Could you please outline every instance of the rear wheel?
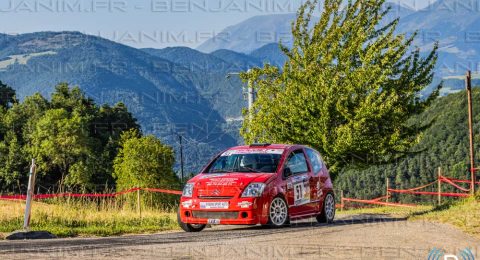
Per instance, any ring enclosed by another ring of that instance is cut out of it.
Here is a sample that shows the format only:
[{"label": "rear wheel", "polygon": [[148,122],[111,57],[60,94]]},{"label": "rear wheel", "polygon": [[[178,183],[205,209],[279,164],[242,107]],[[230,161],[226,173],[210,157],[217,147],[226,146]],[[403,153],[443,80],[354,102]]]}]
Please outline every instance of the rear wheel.
[{"label": "rear wheel", "polygon": [[281,227],[289,223],[288,208],[288,207],[284,199],[280,197],[275,197],[272,201],[270,205],[269,212],[269,225],[275,227]]},{"label": "rear wheel", "polygon": [[206,226],[205,224],[190,224],[184,223],[181,221],[180,212],[180,208],[177,213],[177,220],[179,224],[179,225],[184,231],[189,232],[199,232],[203,230]]},{"label": "rear wheel", "polygon": [[328,193],[325,198],[321,214],[317,215],[317,221],[320,223],[329,223],[327,224],[333,223],[335,215],[335,201],[334,196],[330,193]]}]

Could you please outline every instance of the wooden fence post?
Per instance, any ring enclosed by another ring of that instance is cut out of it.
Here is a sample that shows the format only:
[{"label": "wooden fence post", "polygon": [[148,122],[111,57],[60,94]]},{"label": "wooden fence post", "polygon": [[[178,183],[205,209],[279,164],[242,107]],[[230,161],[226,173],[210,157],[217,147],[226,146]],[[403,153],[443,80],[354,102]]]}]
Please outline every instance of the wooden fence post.
[{"label": "wooden fence post", "polygon": [[340,208],[342,212],[344,209],[344,192],[345,191],[341,190],[341,201]]},{"label": "wooden fence post", "polygon": [[438,193],[437,198],[438,205],[442,204],[441,203],[441,181],[442,183],[441,179],[442,175],[441,171],[441,167],[438,167],[437,188],[438,188],[437,195]]},{"label": "wooden fence post", "polygon": [[387,175],[386,180],[386,200],[387,204],[389,201],[389,195],[390,197],[389,188],[389,179]]},{"label": "wooden fence post", "polygon": [[139,215],[140,219],[142,217],[141,212],[141,202],[140,189],[138,189],[137,192],[137,211]]}]

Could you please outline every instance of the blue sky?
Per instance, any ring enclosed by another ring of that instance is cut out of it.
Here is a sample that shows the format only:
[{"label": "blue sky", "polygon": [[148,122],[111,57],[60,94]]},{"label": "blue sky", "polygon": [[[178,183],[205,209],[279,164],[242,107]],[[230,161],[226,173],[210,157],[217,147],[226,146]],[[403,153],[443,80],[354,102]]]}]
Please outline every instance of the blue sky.
[{"label": "blue sky", "polygon": [[[297,0],[0,0],[0,15],[1,33],[22,33],[42,31],[60,31],[65,30],[82,32],[96,35],[125,44],[136,47],[148,47],[161,48],[169,46],[183,46],[196,47],[204,41],[228,26],[235,24],[256,15],[295,12],[301,2]],[[394,0],[407,6],[418,9],[423,8],[436,0]]]}]

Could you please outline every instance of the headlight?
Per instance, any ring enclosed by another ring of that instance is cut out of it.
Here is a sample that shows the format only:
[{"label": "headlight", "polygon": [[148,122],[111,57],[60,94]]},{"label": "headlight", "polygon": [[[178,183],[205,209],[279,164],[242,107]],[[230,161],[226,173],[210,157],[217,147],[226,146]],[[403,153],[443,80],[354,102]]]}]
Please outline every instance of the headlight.
[{"label": "headlight", "polygon": [[192,183],[187,183],[184,187],[183,191],[182,196],[187,197],[192,197],[194,184]]},{"label": "headlight", "polygon": [[265,187],[265,184],[263,183],[252,183],[250,184],[249,184],[242,194],[242,197],[258,197],[262,194]]}]

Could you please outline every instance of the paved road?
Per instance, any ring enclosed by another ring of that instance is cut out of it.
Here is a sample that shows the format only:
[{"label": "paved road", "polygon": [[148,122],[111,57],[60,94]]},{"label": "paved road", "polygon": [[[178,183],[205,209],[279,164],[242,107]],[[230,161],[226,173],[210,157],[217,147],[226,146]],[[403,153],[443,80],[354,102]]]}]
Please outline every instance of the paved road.
[{"label": "paved road", "polygon": [[480,259],[480,240],[472,237],[450,226],[418,221],[413,222],[381,215],[357,215],[340,217],[333,226],[318,224],[310,220],[294,223],[291,227],[278,229],[267,229],[256,226],[248,227],[217,226],[199,233],[172,232],[149,235],[140,235],[105,238],[84,238],[26,241],[0,241],[0,259],[114,259],[118,258],[139,259],[303,259],[426,259],[429,253],[434,247],[444,249],[446,253],[457,254],[459,250],[470,247],[476,255],[476,259]]}]

